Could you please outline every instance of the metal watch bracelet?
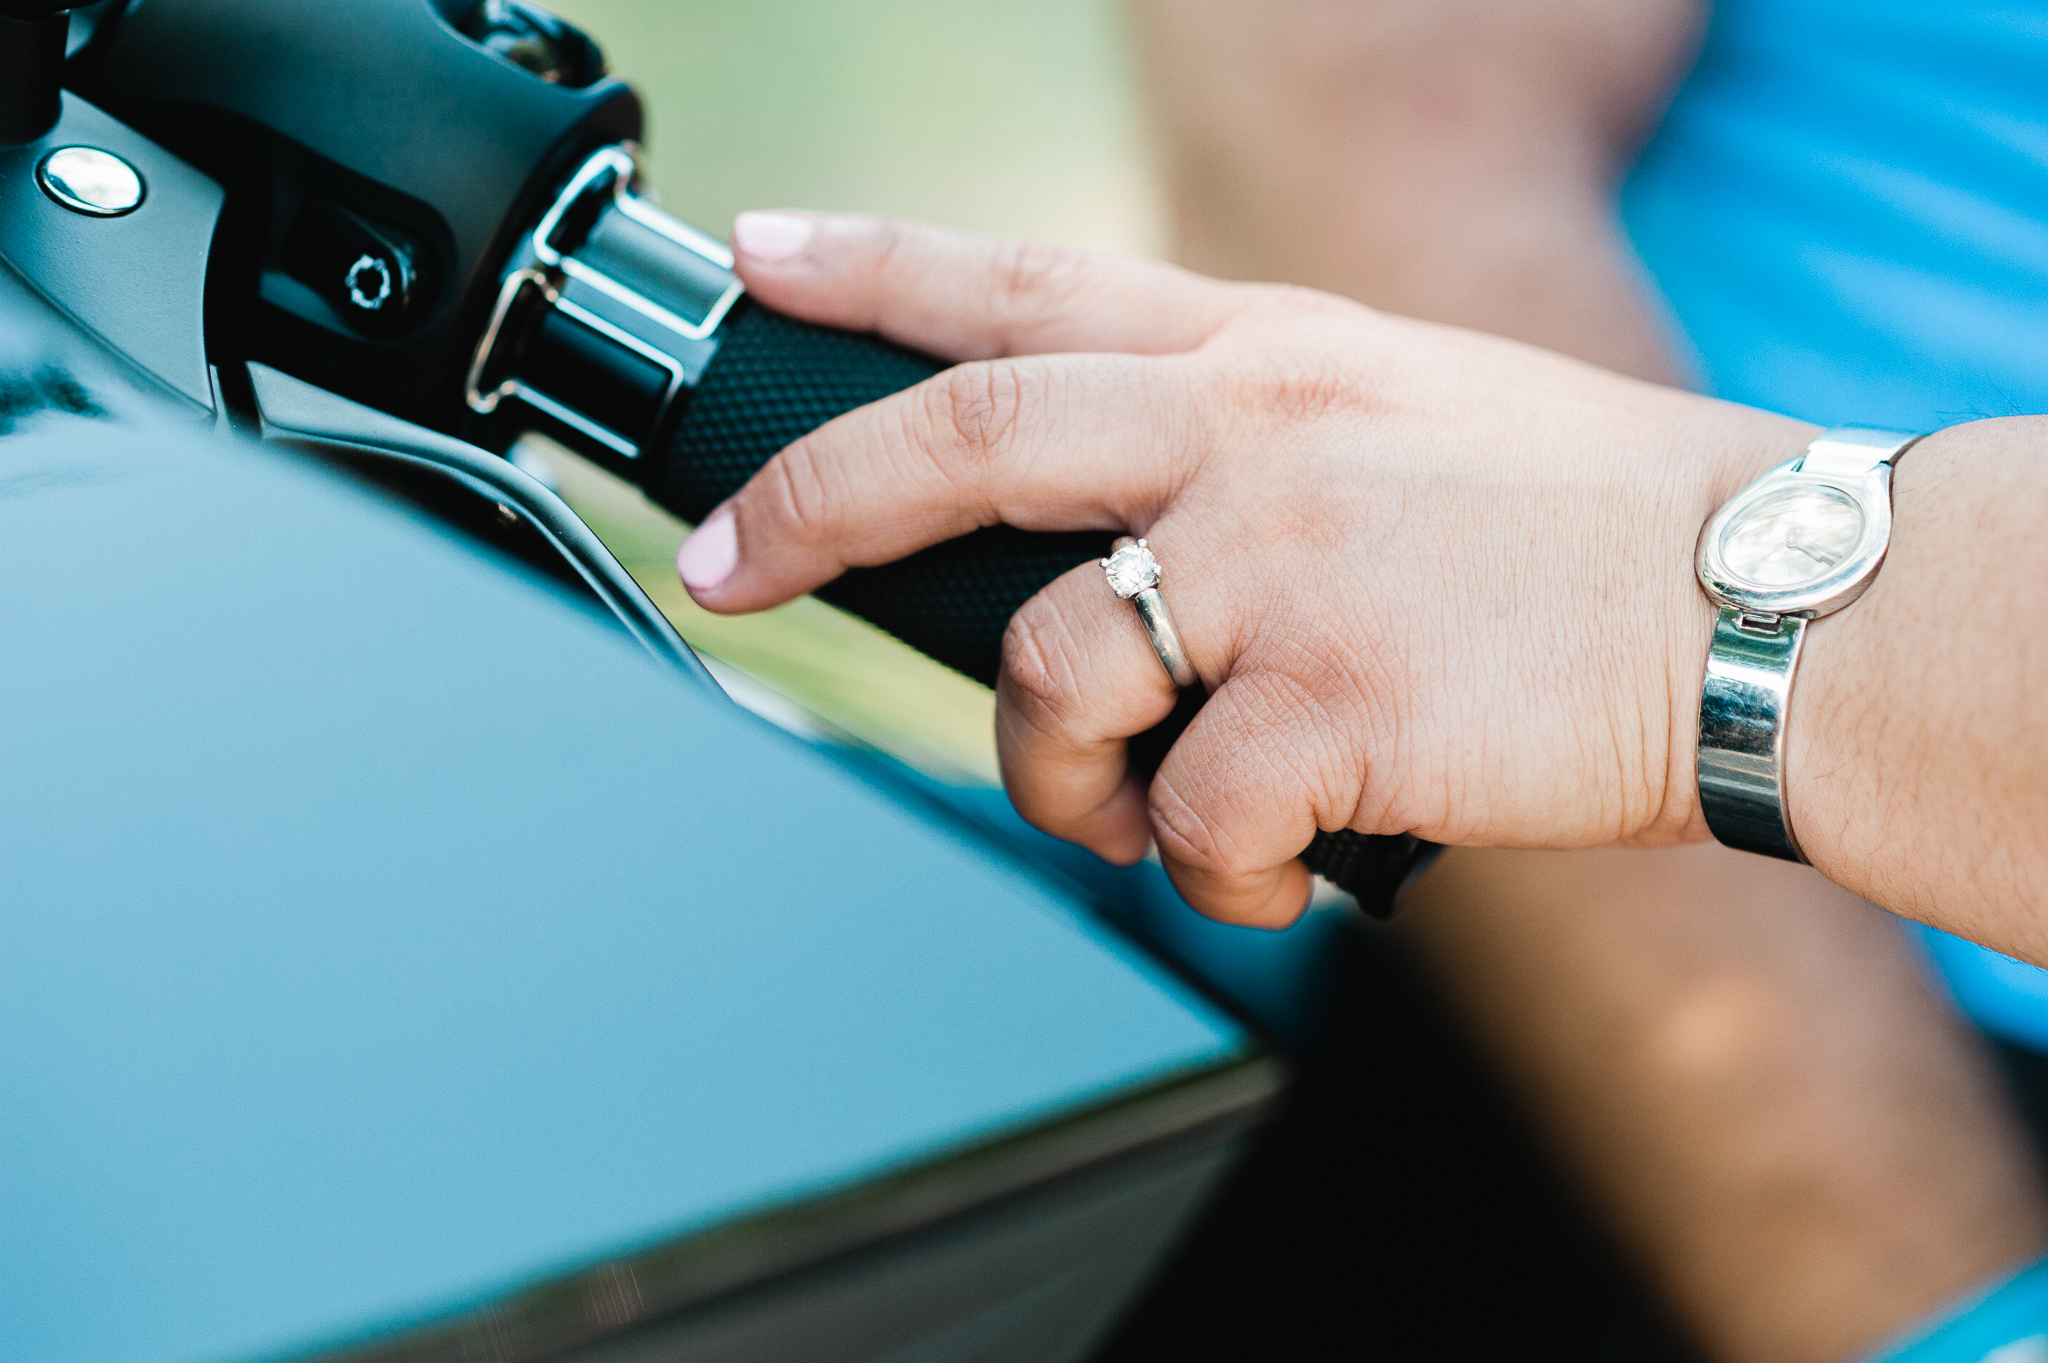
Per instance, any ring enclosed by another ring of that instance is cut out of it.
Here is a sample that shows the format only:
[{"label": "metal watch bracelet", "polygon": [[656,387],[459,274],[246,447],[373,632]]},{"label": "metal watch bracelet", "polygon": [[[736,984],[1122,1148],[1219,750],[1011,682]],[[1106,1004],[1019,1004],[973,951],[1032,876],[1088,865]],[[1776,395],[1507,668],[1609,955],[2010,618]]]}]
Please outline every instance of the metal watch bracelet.
[{"label": "metal watch bracelet", "polygon": [[1702,810],[1715,839],[1731,847],[1801,863],[1808,860],[1794,832],[1785,797],[1786,728],[1795,673],[1811,622],[1851,604],[1873,580],[1888,548],[1891,525],[1891,466],[1921,435],[1853,426],[1826,431],[1798,458],[1770,471],[1731,498],[1702,528],[1696,564],[1702,588],[1719,608],[1707,658],[1699,712],[1697,775]]}]

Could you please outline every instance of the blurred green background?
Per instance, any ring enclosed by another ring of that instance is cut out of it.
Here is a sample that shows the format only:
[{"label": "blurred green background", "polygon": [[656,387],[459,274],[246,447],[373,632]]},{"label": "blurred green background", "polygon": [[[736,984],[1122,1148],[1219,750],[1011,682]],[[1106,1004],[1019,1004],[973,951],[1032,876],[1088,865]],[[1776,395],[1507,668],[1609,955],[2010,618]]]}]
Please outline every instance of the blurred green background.
[{"label": "blurred green background", "polygon": [[723,238],[736,211],[767,207],[835,208],[908,215],[979,230],[1120,250],[1150,252],[1158,235],[1158,212],[1141,150],[1138,109],[1116,0],[569,0],[552,6],[600,39],[614,71],[636,85],[647,103],[649,175],[668,210]]},{"label": "blurred green background", "polygon": [[[982,231],[1134,253],[1153,253],[1161,236],[1159,200],[1145,154],[1129,51],[1115,0],[564,0],[551,6],[600,40],[614,70],[637,86],[648,108],[647,177],[667,210],[723,239],[736,212],[749,207],[809,207],[899,214]],[[865,741],[946,779],[994,780],[993,697],[985,688],[924,659],[878,631],[813,599],[740,620],[714,617],[694,606],[675,579],[672,556],[686,529],[627,486],[544,440],[527,441],[520,461],[547,473],[740,699],[785,722]]]}]

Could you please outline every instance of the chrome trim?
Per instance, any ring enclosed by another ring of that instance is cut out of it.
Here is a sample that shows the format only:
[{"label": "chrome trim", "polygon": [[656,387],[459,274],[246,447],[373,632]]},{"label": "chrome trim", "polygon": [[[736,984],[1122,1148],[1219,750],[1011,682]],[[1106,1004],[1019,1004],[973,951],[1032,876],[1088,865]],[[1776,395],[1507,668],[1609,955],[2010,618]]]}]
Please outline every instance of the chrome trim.
[{"label": "chrome trim", "polygon": [[538,265],[513,270],[503,281],[488,324],[472,356],[465,383],[465,401],[472,411],[489,416],[506,397],[517,397],[628,459],[639,458],[640,445],[512,376],[486,392],[481,387],[514,306],[529,286],[539,290],[545,304],[664,368],[671,377],[651,426],[659,429],[683,384],[684,365],[676,357],[562,296],[565,279],[584,283],[683,340],[704,340],[716,330],[745,291],[737,278],[714,300],[702,321],[691,323],[638,292],[553,246],[551,239],[569,210],[606,174],[612,175],[612,206],[635,222],[663,236],[723,270],[731,271],[734,256],[722,244],[651,206],[633,190],[639,171],[630,143],[602,149],[586,159],[542,215],[527,244]]},{"label": "chrome trim", "polygon": [[678,360],[585,308],[563,297],[551,286],[546,286],[549,302],[558,310],[666,369],[671,374],[671,381],[661,403],[663,412],[681,382],[682,366]]},{"label": "chrome trim", "polygon": [[521,270],[508,277],[501,291],[483,340],[474,356],[465,387],[465,398],[471,409],[485,415],[494,412],[505,397],[515,397],[600,442],[626,458],[638,459],[639,445],[515,377],[504,380],[486,394],[478,389],[505,319],[520,293],[529,285],[538,289],[549,306],[665,369],[670,379],[659,403],[653,424],[658,427],[682,386],[683,370],[680,361],[562,296],[550,279],[535,270]]},{"label": "chrome trim", "polygon": [[538,259],[550,267],[558,266],[561,258],[549,241],[569,207],[580,198],[593,180],[607,170],[616,170],[621,159],[631,171],[634,167],[633,159],[620,148],[614,146],[595,153],[582,164],[540,219],[530,240],[530,248]]},{"label": "chrome trim", "polygon": [[502,398],[516,394],[519,387],[517,379],[507,379],[487,394],[478,390],[507,316],[520,291],[529,284],[546,290],[547,278],[538,271],[523,268],[507,276],[502,286],[483,336],[474,354],[465,383],[465,397],[468,406],[477,413],[487,415],[494,412]]},{"label": "chrome trim", "polygon": [[711,335],[745,290],[737,280],[719,296],[702,322],[691,324],[645,297],[569,256],[562,260],[560,268],[568,276],[593,287],[687,339],[700,340]]},{"label": "chrome trim", "polygon": [[555,400],[539,390],[523,384],[515,384],[513,395],[522,401],[607,446],[627,459],[636,459],[639,454],[638,446],[605,427]]},{"label": "chrome trim", "polygon": [[621,193],[616,200],[618,207],[629,217],[647,227],[664,235],[727,270],[734,268],[735,259],[732,253],[724,244],[657,208],[637,193]]},{"label": "chrome trim", "polygon": [[40,188],[53,201],[75,213],[89,217],[108,218],[123,216],[140,208],[147,194],[146,182],[134,165],[121,156],[101,148],[83,145],[65,145],[49,152],[36,165],[35,178]]},{"label": "chrome trim", "polygon": [[695,340],[709,337],[745,290],[737,279],[712,304],[703,320],[691,324],[632,289],[556,250],[550,239],[570,206],[580,199],[594,181],[606,172],[613,173],[613,204],[629,218],[729,272],[735,261],[727,247],[645,203],[631,188],[638,176],[638,163],[625,145],[601,149],[583,164],[538,224],[529,244],[534,256],[547,266],[589,284],[685,338]]}]

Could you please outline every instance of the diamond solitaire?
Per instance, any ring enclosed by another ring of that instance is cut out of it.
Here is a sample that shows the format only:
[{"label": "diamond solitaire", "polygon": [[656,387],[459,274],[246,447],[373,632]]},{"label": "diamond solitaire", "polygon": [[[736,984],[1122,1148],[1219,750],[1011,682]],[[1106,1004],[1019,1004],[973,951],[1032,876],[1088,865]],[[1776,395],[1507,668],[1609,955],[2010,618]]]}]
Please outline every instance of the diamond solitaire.
[{"label": "diamond solitaire", "polygon": [[1101,561],[1109,584],[1120,598],[1129,599],[1146,590],[1158,586],[1161,577],[1160,566],[1144,539],[1117,547],[1111,556]]},{"label": "diamond solitaire", "polygon": [[1109,585],[1118,597],[1132,602],[1159,660],[1174,684],[1183,689],[1200,685],[1199,678],[1192,667],[1158,588],[1161,578],[1160,566],[1145,540],[1122,537],[1115,542],[1111,556],[1100,560]]}]

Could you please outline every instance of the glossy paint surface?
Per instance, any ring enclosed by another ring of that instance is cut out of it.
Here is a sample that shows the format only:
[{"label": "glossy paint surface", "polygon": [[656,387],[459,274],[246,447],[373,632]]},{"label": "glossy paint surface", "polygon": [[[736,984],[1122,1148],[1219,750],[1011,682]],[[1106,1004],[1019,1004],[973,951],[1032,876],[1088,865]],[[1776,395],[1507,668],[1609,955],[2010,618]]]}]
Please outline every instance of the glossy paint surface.
[{"label": "glossy paint surface", "polygon": [[902,1167],[1244,1050],[1245,1035],[1046,882],[931,812],[897,800],[710,692],[679,680],[581,606],[290,457],[170,430],[43,416],[0,445],[0,764],[0,1356],[44,1363],[174,1363],[279,1356],[427,1320],[577,1267]]}]

